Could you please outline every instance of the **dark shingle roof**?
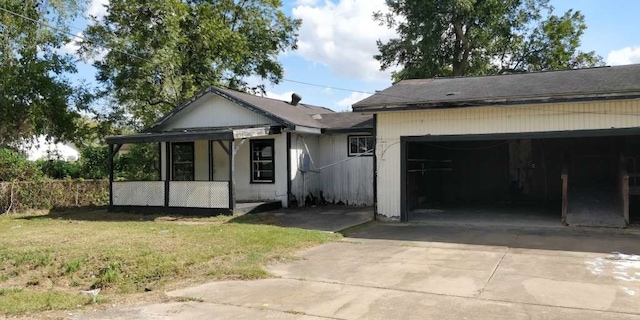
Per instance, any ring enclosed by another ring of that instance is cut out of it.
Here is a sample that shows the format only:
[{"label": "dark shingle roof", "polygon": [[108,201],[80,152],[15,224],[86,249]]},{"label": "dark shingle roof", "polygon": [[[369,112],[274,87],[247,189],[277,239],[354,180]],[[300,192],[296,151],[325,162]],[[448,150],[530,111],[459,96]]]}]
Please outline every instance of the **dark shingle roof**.
[{"label": "dark shingle roof", "polygon": [[640,94],[640,64],[632,65],[571,70],[489,76],[404,80],[353,105],[354,111],[362,111],[384,107],[390,110],[411,105],[427,107],[523,103],[530,103],[577,99],[593,99],[605,97],[620,97]]},{"label": "dark shingle roof", "polygon": [[320,119],[316,120],[324,125],[324,128],[329,129],[358,129],[371,130],[373,127],[373,119],[372,115],[363,114],[359,113],[347,112],[340,112],[342,113],[323,114]]},{"label": "dark shingle roof", "polygon": [[237,99],[241,100],[288,122],[298,125],[318,128],[322,127],[321,123],[313,119],[311,115],[318,114],[336,113],[333,111],[323,107],[300,103],[295,106],[291,105],[288,101],[284,101],[240,92],[228,89],[216,88],[218,90]]},{"label": "dark shingle roof", "polygon": [[286,101],[263,97],[227,89],[212,86],[200,92],[187,102],[183,104],[161,119],[144,132],[153,132],[161,130],[163,122],[164,123],[197,100],[209,93],[220,96],[251,110],[260,113],[285,125],[296,125],[322,129],[344,129],[373,127],[372,124],[365,124],[366,121],[372,119],[372,115],[365,115],[348,112],[337,113],[330,109],[323,107],[299,103],[295,106]]}]

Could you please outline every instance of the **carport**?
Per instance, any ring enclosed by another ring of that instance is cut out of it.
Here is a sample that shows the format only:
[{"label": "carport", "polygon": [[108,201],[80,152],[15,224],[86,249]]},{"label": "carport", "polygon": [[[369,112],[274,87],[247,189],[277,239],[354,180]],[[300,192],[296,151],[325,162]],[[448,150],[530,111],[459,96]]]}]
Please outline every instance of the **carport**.
[{"label": "carport", "polygon": [[631,195],[635,191],[637,148],[640,144],[640,131],[636,129],[613,129],[609,130],[587,130],[552,132],[464,135],[437,135],[401,137],[401,177],[402,221],[413,221],[505,224],[539,226],[559,226],[563,223],[571,225],[625,227],[630,218],[632,223],[637,217],[632,213],[629,217],[629,176],[631,185]]}]

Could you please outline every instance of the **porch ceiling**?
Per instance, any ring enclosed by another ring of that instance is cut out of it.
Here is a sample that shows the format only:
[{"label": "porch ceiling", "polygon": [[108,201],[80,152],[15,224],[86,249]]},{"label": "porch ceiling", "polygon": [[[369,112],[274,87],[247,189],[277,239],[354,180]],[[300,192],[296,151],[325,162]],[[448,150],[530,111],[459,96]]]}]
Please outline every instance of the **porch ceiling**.
[{"label": "porch ceiling", "polygon": [[107,144],[149,143],[160,142],[194,141],[197,140],[229,140],[240,139],[263,136],[280,133],[282,128],[279,126],[261,126],[257,127],[239,127],[235,128],[231,127],[223,128],[193,128],[183,129],[179,131],[153,132],[138,133],[129,135],[111,136],[106,138]]}]

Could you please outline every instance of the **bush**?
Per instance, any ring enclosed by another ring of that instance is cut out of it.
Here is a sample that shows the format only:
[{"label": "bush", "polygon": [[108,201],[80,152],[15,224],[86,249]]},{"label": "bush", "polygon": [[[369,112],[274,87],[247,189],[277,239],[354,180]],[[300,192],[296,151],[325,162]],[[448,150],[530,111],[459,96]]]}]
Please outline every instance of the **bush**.
[{"label": "bush", "polygon": [[37,180],[43,177],[39,168],[34,162],[28,161],[24,155],[15,151],[5,148],[0,148],[0,181],[16,181]]},{"label": "bush", "polygon": [[76,179],[80,177],[80,168],[78,164],[74,162],[69,162],[62,160],[55,159],[57,160],[40,160],[36,161],[37,166],[39,167],[43,174],[53,179]]},{"label": "bush", "polygon": [[105,179],[109,177],[109,165],[108,160],[109,152],[107,146],[89,146],[82,149],[79,164],[79,169],[83,178],[88,179]]}]

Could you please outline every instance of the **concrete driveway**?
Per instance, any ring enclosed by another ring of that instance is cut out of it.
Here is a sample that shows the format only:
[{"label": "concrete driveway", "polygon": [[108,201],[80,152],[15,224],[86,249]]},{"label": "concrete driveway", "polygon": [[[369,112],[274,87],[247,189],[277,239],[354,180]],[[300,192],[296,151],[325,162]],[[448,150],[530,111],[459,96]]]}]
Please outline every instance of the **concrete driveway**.
[{"label": "concrete driveway", "polygon": [[263,280],[215,282],[168,293],[172,297],[192,298],[202,302],[181,302],[134,307],[109,313],[108,318],[119,319],[356,319],[640,319],[640,255],[640,236],[623,231],[570,229],[508,229],[386,224],[371,224],[339,242],[326,244],[300,253],[298,260],[268,267],[277,278]]}]

